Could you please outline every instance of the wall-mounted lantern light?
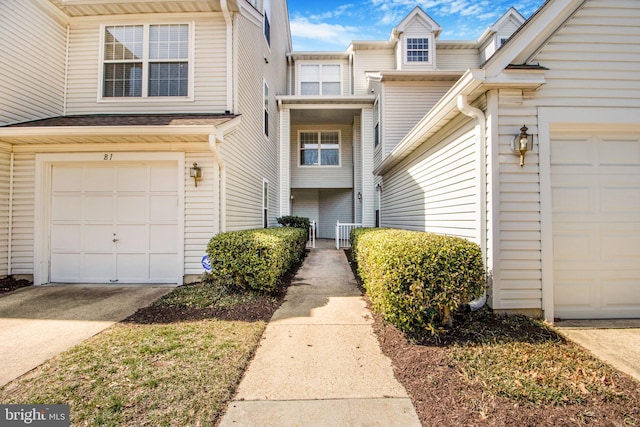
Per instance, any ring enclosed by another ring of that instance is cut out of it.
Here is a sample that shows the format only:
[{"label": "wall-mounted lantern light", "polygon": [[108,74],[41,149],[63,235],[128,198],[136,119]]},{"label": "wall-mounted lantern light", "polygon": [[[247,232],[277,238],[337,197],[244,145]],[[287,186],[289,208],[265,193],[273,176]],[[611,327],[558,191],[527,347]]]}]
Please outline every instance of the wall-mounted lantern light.
[{"label": "wall-mounted lantern light", "polygon": [[512,147],[511,147],[513,151],[519,153],[520,157],[520,166],[523,167],[524,165],[524,160],[526,152],[529,151],[533,148],[533,136],[526,133],[528,129],[525,125],[522,126],[519,134],[515,136],[512,142]]},{"label": "wall-mounted lantern light", "polygon": [[381,192],[382,190],[382,186],[379,182],[376,186],[376,191]]},{"label": "wall-mounted lantern light", "polygon": [[357,195],[358,200],[362,201],[360,200],[362,200],[362,196],[361,192],[358,192]]},{"label": "wall-mounted lantern light", "polygon": [[199,168],[197,162],[194,162],[192,167],[190,169],[190,177],[194,178],[195,187],[197,187],[197,183],[202,177],[202,172],[200,166]]}]

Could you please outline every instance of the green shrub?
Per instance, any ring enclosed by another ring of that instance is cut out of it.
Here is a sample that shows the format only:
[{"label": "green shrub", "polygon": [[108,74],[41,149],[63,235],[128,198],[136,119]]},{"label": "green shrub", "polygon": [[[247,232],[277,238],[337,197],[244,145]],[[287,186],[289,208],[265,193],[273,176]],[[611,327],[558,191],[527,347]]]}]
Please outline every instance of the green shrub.
[{"label": "green shrub", "polygon": [[203,279],[205,281],[213,281],[235,290],[252,290],[267,293],[275,291],[279,282],[287,272],[300,263],[304,256],[306,244],[306,232],[300,228],[281,227],[279,228],[256,229],[221,233],[212,238],[207,247],[207,252],[211,266],[211,273],[207,273]]},{"label": "green shrub", "polygon": [[355,229],[351,234],[352,254],[357,264],[357,271],[372,302],[373,308],[387,320],[404,332],[412,336],[420,336],[426,333],[436,334],[445,331],[443,327],[451,322],[451,313],[464,304],[480,296],[485,289],[486,283],[481,251],[478,245],[465,239],[422,232],[379,228],[369,229]]},{"label": "green shrub", "polygon": [[288,215],[290,216],[284,216],[276,218],[277,222],[283,226],[286,227],[302,228],[303,229],[308,230],[310,226],[310,220],[305,217],[294,216]]}]

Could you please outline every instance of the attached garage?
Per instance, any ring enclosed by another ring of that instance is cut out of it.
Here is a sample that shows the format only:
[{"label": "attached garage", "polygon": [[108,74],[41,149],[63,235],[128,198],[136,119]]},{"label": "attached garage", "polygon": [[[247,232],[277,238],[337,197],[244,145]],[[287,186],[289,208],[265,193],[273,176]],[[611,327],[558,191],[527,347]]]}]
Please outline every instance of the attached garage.
[{"label": "attached garage", "polygon": [[640,135],[608,132],[582,134],[554,132],[551,136],[551,194],[552,200],[554,312],[556,318],[564,319],[581,318],[640,318]]},{"label": "attached garage", "polygon": [[35,263],[42,266],[40,280],[45,283],[181,283],[183,272],[183,223],[184,157],[183,153],[136,153],[57,154],[39,155],[36,162],[38,175],[36,194],[40,194],[40,206],[35,206],[42,218],[40,231],[36,231],[36,238],[40,237],[42,241],[36,243],[41,259]]}]

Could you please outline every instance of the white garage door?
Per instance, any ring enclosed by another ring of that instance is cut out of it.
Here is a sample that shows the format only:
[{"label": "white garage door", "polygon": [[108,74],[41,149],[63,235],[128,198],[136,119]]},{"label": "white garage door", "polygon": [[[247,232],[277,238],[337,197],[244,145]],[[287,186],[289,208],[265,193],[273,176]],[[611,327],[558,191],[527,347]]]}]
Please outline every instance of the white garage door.
[{"label": "white garage door", "polygon": [[178,276],[178,171],[175,163],[154,163],[150,164],[122,164],[115,166],[90,165],[76,166],[56,166],[52,167],[51,251],[50,274],[52,282],[87,283],[175,283]]},{"label": "white garage door", "polygon": [[581,136],[557,134],[551,140],[554,268],[554,292],[555,318],[619,318],[640,317],[640,137],[636,135],[585,135]]}]

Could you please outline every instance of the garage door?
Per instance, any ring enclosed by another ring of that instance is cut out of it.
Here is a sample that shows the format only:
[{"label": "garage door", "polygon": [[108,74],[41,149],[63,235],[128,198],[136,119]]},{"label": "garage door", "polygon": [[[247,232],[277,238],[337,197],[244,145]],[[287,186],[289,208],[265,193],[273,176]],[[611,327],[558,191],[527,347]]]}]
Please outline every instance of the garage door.
[{"label": "garage door", "polygon": [[640,140],[638,135],[586,135],[582,136],[555,134],[551,142],[554,269],[554,292],[555,318],[619,318],[640,317]]},{"label": "garage door", "polygon": [[175,283],[178,276],[178,171],[175,163],[154,163],[150,164],[123,164],[107,167],[99,165],[67,166],[53,166],[52,171],[51,237],[50,276],[52,282],[87,283]]}]

